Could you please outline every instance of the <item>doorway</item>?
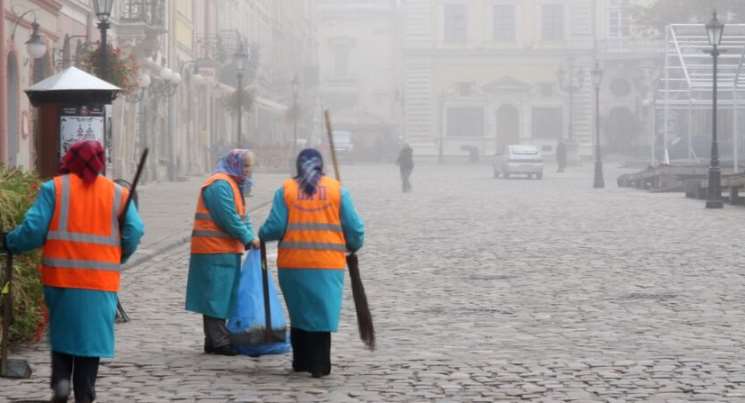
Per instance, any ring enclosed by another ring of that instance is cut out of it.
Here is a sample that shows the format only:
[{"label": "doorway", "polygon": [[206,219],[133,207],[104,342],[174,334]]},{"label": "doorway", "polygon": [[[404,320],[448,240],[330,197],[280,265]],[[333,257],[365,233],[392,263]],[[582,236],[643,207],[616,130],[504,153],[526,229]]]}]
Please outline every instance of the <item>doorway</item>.
[{"label": "doorway", "polygon": [[503,153],[507,145],[518,144],[520,136],[519,129],[519,111],[515,106],[507,104],[508,105],[503,105],[496,111],[496,153],[498,154]]}]

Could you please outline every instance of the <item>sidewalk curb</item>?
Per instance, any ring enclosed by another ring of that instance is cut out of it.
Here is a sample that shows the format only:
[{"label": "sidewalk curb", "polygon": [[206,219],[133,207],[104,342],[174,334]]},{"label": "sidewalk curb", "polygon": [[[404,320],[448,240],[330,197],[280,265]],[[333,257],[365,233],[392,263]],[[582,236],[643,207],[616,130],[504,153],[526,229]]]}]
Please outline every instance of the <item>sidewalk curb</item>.
[{"label": "sidewalk curb", "polygon": [[[157,246],[154,250],[144,253],[138,254],[137,258],[126,263],[122,266],[122,272],[149,261],[156,256],[166,253],[190,241],[191,239],[191,235],[184,235],[178,236],[177,234],[176,239],[163,242],[164,246]],[[258,204],[248,212],[253,213],[271,204],[273,200],[269,200]]]}]

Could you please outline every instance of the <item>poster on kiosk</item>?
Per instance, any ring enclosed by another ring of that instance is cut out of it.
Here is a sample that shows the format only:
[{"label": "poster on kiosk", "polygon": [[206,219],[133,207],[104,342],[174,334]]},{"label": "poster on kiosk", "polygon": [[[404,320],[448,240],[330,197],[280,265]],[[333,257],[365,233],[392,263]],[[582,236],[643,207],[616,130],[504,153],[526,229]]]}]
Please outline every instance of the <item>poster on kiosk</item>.
[{"label": "poster on kiosk", "polygon": [[68,105],[61,108],[60,117],[60,156],[64,156],[71,146],[78,141],[89,140],[94,140],[99,142],[105,147],[108,155],[108,143],[105,134],[105,110],[103,105]]}]

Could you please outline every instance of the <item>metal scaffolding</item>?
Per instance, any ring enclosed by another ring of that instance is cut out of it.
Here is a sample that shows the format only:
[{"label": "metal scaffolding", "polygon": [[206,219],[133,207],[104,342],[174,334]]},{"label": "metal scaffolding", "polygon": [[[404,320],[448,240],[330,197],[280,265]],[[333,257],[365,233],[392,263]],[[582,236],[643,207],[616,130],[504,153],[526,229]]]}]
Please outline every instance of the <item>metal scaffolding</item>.
[{"label": "metal scaffolding", "polygon": [[[688,127],[688,158],[696,159],[692,144],[692,125],[694,110],[712,110],[713,72],[711,49],[704,24],[672,24],[667,27],[664,58],[664,68],[656,89],[655,98],[655,112],[661,111],[663,115],[663,153],[665,162],[669,163],[669,144],[671,125],[671,111],[686,111]],[[718,88],[718,110],[731,110],[733,119],[732,126],[733,162],[737,173],[739,141],[737,115],[745,106],[740,100],[745,100],[745,24],[726,24],[720,50],[717,84]],[[652,139],[652,162],[655,163],[655,147],[656,139]]]}]

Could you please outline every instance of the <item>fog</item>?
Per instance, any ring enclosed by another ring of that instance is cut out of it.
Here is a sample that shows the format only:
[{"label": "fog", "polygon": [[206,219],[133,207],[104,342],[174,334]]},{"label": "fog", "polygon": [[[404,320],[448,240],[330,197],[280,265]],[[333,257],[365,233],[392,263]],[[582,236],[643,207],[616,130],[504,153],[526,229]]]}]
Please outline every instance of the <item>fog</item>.
[{"label": "fog", "polygon": [[[55,401],[64,400],[71,367],[76,401],[98,376],[99,401],[317,401],[321,402],[500,401],[745,401],[745,374],[743,310],[742,249],[732,245],[745,237],[742,219],[745,143],[745,0],[0,0],[0,151],[0,214],[7,267],[3,279],[4,334],[21,329],[30,343],[14,345],[11,353],[34,364],[34,376],[22,381],[0,379],[0,395],[10,401],[41,401],[50,397],[48,363],[52,361]],[[15,269],[13,255],[42,246],[44,252],[17,256]],[[118,301],[115,349],[112,307]],[[268,344],[283,340],[282,352]],[[99,173],[130,189],[126,192]],[[37,171],[44,184],[25,171]]]},{"label": "fog", "polygon": [[[569,165],[594,160],[598,152],[642,166],[681,160],[701,162],[709,158],[712,131],[712,59],[705,26],[716,7],[725,29],[719,49],[717,126],[722,160],[739,162],[742,144],[742,72],[744,3],[736,0],[499,0],[207,0],[139,2],[132,0],[115,3],[107,36],[121,56],[110,80],[124,89],[112,107],[107,139],[113,173],[120,177],[131,175],[142,149],[148,147],[159,157],[148,163],[146,180],[171,179],[208,172],[228,148],[241,147],[257,149],[259,164],[271,168],[284,167],[303,146],[329,148],[323,112],[328,109],[337,139],[336,149],[347,161],[392,162],[405,143],[411,145],[415,159],[426,161],[482,161],[504,152],[508,145],[535,145],[548,160],[554,160],[558,143],[563,143]],[[21,81],[15,92],[72,64],[96,74],[94,52],[99,34],[92,8],[80,5],[80,14],[78,26],[62,18],[55,26],[40,16],[44,32],[57,32],[48,64],[34,62],[34,69],[7,72]],[[10,106],[8,158],[11,165],[33,165],[35,142],[19,134],[27,123],[20,118],[26,99]],[[23,46],[27,33],[18,33],[16,46]]]},{"label": "fog", "polygon": [[672,160],[708,160],[712,127],[712,67],[705,25],[717,6],[720,20],[727,24],[719,58],[719,110],[720,152],[723,159],[738,158],[734,146],[740,113],[735,114],[744,45],[738,24],[743,7],[739,2],[586,0],[543,1],[393,1],[316,1],[319,79],[318,106],[331,111],[335,128],[349,134],[355,159],[376,160],[391,158],[404,142],[411,144],[418,159],[461,160],[498,155],[510,144],[536,144],[545,156],[554,156],[559,140],[566,144],[569,164],[594,159],[598,140],[603,153],[641,164],[668,163]]}]

